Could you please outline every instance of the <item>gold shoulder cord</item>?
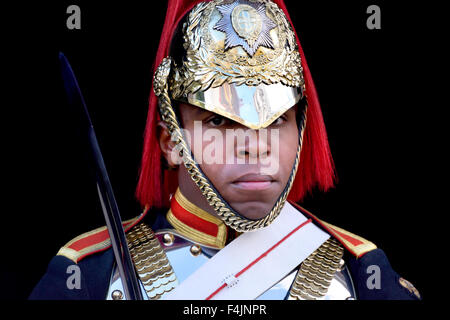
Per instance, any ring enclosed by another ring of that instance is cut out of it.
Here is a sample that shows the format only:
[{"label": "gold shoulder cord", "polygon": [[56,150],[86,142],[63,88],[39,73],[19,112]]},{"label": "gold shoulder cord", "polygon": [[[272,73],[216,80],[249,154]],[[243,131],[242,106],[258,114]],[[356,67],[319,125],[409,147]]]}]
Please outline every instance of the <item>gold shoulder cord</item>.
[{"label": "gold shoulder cord", "polygon": [[134,262],[135,268],[142,283],[146,291],[148,298],[154,300],[160,299],[163,294],[172,290],[176,287],[178,282],[175,274],[164,251],[154,233],[144,222],[134,227],[127,234],[127,241],[131,256]]},{"label": "gold shoulder cord", "polygon": [[289,300],[314,300],[319,299],[325,296],[333,278],[339,266],[344,250],[342,246],[335,240],[330,238],[316,250],[306,259],[302,263],[291,289],[289,293]]}]

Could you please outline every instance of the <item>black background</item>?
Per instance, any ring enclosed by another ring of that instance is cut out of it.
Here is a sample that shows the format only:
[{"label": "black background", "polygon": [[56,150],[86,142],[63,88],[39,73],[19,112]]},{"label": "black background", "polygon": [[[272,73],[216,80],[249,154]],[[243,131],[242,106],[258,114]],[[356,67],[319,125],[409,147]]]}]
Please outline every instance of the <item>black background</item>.
[{"label": "black background", "polygon": [[[65,103],[58,65],[58,52],[63,51],[73,67],[91,115],[122,216],[126,219],[139,215],[140,208],[134,199],[152,74],[152,65],[165,15],[165,1],[140,2],[76,1],[57,1],[44,3],[20,4],[4,11],[4,70],[7,86],[3,85],[3,98],[4,178],[8,192],[4,193],[1,273],[2,299],[25,299],[44,273],[48,263],[62,245],[76,236],[104,224],[95,186],[77,130],[75,118]],[[285,1],[298,34],[317,88],[339,179],[336,188],[325,194],[317,192],[305,199],[303,206],[324,220],[371,240],[385,251],[396,271],[415,285],[426,299],[429,293],[430,280],[423,269],[437,238],[429,234],[428,222],[434,212],[428,179],[428,151],[432,148],[423,133],[426,122],[426,105],[430,102],[423,77],[423,53],[434,35],[426,30],[425,16],[432,19],[425,9],[406,2],[397,2],[396,6],[386,1]],[[67,30],[66,25],[66,7],[75,3],[81,7],[81,30]],[[366,27],[367,7],[375,3],[381,7],[381,30],[370,30]]]}]

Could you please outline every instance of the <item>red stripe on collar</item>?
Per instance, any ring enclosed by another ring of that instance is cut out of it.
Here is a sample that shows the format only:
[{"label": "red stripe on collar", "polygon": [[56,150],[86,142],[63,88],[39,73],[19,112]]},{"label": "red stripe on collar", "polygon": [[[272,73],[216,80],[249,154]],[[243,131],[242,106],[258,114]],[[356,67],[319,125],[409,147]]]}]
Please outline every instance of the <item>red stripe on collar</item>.
[{"label": "red stripe on collar", "polygon": [[200,208],[191,202],[177,189],[177,190],[171,201],[171,208],[167,214],[167,219],[176,230],[184,236],[193,241],[208,246],[219,248],[223,248],[225,245],[227,237],[227,228],[221,219],[211,214]]}]

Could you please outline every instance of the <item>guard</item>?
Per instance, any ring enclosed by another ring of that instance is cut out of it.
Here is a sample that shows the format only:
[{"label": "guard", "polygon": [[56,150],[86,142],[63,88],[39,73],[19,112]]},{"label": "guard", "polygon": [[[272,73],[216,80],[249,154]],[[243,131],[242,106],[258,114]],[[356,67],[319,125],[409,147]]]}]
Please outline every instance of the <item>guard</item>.
[{"label": "guard", "polygon": [[[420,295],[413,285],[398,275],[391,267],[383,251],[366,239],[323,221],[297,204],[314,186],[325,191],[334,185],[334,168],[318,98],[306,60],[283,1],[257,0],[224,0],[202,1],[170,0],[155,62],[156,67],[149,108],[140,176],[136,194],[144,209],[141,215],[123,223],[129,249],[144,299],[197,299],[201,300],[278,299],[310,300],[331,299],[420,299]],[[47,272],[32,292],[30,299],[124,299],[123,284],[113,255],[108,230],[104,227],[83,234],[66,244],[51,261]],[[81,289],[67,288],[67,268],[75,264],[81,269]]]}]

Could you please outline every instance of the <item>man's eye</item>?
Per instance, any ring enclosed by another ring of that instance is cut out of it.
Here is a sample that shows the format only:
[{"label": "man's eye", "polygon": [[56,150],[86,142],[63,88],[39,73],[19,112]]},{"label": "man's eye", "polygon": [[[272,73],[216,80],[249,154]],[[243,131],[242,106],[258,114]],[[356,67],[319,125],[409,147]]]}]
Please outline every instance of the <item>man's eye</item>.
[{"label": "man's eye", "polygon": [[225,124],[226,120],[224,117],[220,116],[215,116],[207,120],[207,123],[212,125],[215,126],[220,126],[224,124]]},{"label": "man's eye", "polygon": [[280,125],[286,121],[285,117],[283,116],[278,117],[274,122],[272,122],[271,126],[274,125],[272,126]]}]

